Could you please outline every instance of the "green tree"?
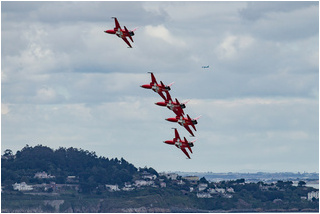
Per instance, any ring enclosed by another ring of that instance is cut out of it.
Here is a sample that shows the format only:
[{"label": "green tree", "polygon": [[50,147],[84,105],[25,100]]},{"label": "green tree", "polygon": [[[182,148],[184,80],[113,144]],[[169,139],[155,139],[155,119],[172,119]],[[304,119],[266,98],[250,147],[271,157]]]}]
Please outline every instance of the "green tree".
[{"label": "green tree", "polygon": [[303,181],[299,181],[298,184],[299,187],[305,186],[306,184],[307,183]]},{"label": "green tree", "polygon": [[200,183],[208,183],[206,184],[210,183],[205,179],[207,178],[203,177],[201,179],[200,177],[200,181],[199,179]]}]

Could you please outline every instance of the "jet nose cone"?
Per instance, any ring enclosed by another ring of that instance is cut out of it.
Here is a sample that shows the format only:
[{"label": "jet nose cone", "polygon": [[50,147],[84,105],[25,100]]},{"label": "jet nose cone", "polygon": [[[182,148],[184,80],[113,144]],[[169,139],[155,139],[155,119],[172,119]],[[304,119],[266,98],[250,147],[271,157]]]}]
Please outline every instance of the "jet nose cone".
[{"label": "jet nose cone", "polygon": [[177,122],[172,118],[167,118],[164,120],[166,120],[170,122]]},{"label": "jet nose cone", "polygon": [[115,33],[114,30],[107,30],[103,32],[110,34],[114,34]]}]

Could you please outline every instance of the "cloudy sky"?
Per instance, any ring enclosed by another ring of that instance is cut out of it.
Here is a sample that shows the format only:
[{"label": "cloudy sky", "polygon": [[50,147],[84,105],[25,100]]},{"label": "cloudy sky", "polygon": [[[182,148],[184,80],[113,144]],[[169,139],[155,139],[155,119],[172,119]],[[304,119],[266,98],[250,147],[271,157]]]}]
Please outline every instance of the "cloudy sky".
[{"label": "cloudy sky", "polygon": [[[152,167],[159,171],[238,172],[277,172],[281,171],[302,172],[318,172],[319,166],[319,2],[310,2],[1,2],[1,152],[8,148],[15,152],[27,145],[34,146],[41,144],[56,149],[60,147],[73,147],[96,152],[98,156],[123,158],[139,167]],[[170,95],[182,101],[190,100],[185,110],[192,118],[202,115],[199,122],[193,139],[183,127],[164,120],[175,115],[166,108],[153,105],[162,98],[152,91],[138,87],[151,81],[148,71],[153,71],[157,79],[167,84],[174,82]],[[189,161],[184,154],[173,146],[164,144],[164,140],[172,139],[174,135],[173,126],[189,140],[197,139]],[[102,32],[114,27],[113,15],[117,17],[121,25],[131,29],[138,27],[131,50],[120,38]],[[209,69],[202,69],[203,65],[210,65]]]}]

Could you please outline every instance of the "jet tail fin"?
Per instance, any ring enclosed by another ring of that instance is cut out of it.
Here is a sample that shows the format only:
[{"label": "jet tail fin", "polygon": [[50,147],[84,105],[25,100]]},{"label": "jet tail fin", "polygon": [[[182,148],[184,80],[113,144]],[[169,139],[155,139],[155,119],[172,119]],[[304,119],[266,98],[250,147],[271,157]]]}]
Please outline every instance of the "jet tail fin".
[{"label": "jet tail fin", "polygon": [[167,101],[171,101],[172,99],[170,94],[169,91],[165,91],[166,95],[167,95],[166,100]]},{"label": "jet tail fin", "polygon": [[168,85],[169,87],[173,85],[175,82],[173,82]]},{"label": "jet tail fin", "polygon": [[202,115],[199,116],[195,118],[194,119],[194,120],[198,120]]},{"label": "jet tail fin", "polygon": [[186,100],[188,101],[183,102],[183,104],[187,104],[190,100]]}]

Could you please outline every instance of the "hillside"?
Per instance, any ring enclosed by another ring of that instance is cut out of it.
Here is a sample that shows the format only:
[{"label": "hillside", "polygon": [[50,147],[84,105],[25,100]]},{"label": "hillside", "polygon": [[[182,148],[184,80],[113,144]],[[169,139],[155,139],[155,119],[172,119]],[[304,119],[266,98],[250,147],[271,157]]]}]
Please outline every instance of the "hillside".
[{"label": "hillside", "polygon": [[45,146],[40,145],[33,147],[26,146],[15,154],[10,150],[6,150],[2,158],[1,172],[2,188],[2,212],[180,212],[241,211],[249,212],[274,211],[318,211],[318,190],[305,186],[305,181],[300,181],[298,186],[294,186],[292,181],[280,181],[270,184],[259,182],[247,182],[243,179],[214,182],[209,182],[203,177],[189,176],[183,177],[174,173],[158,173],[154,168],[137,168],[123,159],[98,157],[95,153],[74,148],[61,148],[54,150]]},{"label": "hillside", "polygon": [[34,179],[35,173],[44,171],[48,174],[53,175],[55,177],[48,180],[63,184],[67,182],[68,176],[73,176],[79,179],[80,188],[82,192],[90,192],[99,185],[110,184],[123,184],[124,182],[131,181],[137,173],[137,168],[123,159],[110,159],[103,157],[99,157],[93,152],[85,151],[81,149],[73,148],[61,148],[54,150],[46,146],[38,145],[39,146],[32,147],[26,146],[21,151],[17,151],[16,155],[13,155],[8,149],[3,156],[1,169],[2,171],[2,185],[11,185],[16,182],[37,183],[40,179]]}]

